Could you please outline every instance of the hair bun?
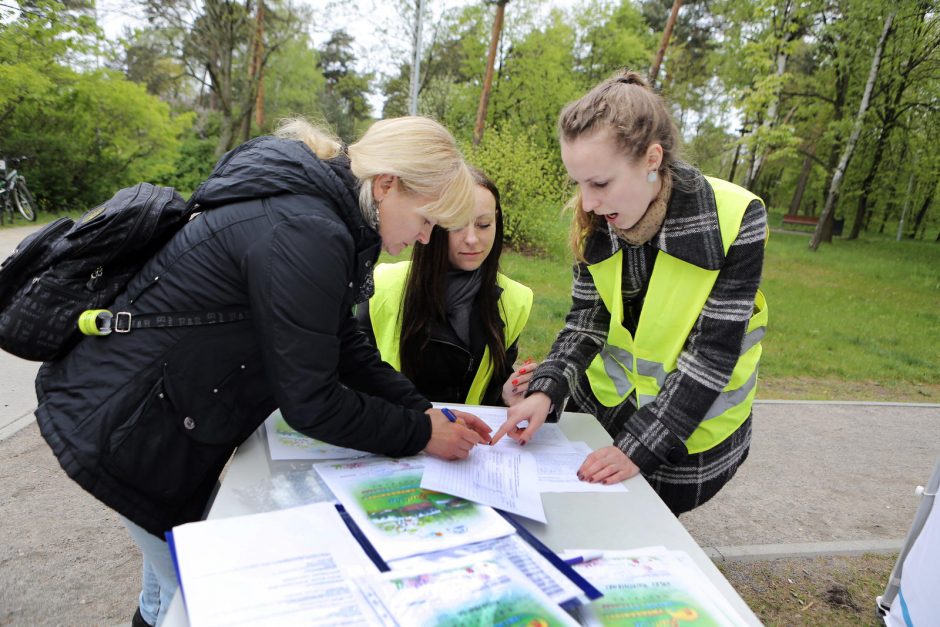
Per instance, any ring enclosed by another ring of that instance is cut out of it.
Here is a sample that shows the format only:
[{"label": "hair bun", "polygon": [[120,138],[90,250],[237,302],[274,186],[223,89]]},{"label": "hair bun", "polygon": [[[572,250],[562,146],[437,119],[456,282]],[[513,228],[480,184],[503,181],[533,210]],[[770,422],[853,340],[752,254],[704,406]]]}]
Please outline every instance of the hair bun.
[{"label": "hair bun", "polygon": [[616,82],[627,85],[637,85],[642,87],[646,87],[647,85],[646,81],[636,73],[632,73],[627,76],[623,76],[616,79]]}]

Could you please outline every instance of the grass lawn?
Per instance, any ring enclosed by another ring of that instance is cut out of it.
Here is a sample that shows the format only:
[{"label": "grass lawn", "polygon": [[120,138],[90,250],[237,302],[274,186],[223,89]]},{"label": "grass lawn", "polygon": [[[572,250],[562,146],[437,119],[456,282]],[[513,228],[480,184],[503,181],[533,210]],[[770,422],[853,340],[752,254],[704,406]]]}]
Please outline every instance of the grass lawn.
[{"label": "grass lawn", "polygon": [[[768,242],[762,284],[768,302],[770,318],[761,365],[761,398],[781,398],[940,402],[940,245],[932,242],[895,241],[881,237],[850,241],[838,239],[814,253],[808,250],[808,236],[773,232]],[[570,302],[571,269],[569,259],[556,257],[540,258],[507,252],[501,265],[506,274],[532,287],[536,294],[533,312],[523,337],[520,355],[543,358],[564,321]]]}]

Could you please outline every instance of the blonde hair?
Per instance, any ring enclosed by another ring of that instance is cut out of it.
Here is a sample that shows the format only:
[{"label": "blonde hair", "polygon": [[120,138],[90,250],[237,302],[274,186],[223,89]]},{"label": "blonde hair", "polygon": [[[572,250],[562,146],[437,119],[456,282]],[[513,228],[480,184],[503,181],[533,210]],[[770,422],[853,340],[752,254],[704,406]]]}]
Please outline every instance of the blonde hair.
[{"label": "blonde hair", "polygon": [[429,197],[432,201],[419,209],[420,213],[446,229],[462,228],[471,221],[474,204],[473,190],[475,183],[452,135],[438,122],[424,117],[410,116],[383,120],[373,124],[357,142],[348,147],[352,172],[361,182],[359,204],[366,216],[374,215],[375,211],[372,184],[375,177],[384,174],[397,176],[402,192]]},{"label": "blonde hair", "polygon": [[[562,141],[570,141],[601,130],[607,130],[622,153],[633,161],[643,158],[651,144],[657,143],[662,146],[663,153],[660,170],[671,168],[678,160],[680,136],[664,101],[637,71],[622,70],[597,85],[579,99],[565,106],[559,116],[559,133]],[[570,233],[570,244],[577,260],[584,262],[584,246],[588,236],[602,222],[597,215],[583,211],[579,189],[566,206],[575,212]]]},{"label": "blonde hair", "polygon": [[315,126],[305,119],[297,117],[295,118],[285,118],[280,121],[274,135],[281,138],[301,141],[307,145],[320,159],[325,160],[333,158],[342,153],[342,145],[339,139],[331,132],[320,126]]}]

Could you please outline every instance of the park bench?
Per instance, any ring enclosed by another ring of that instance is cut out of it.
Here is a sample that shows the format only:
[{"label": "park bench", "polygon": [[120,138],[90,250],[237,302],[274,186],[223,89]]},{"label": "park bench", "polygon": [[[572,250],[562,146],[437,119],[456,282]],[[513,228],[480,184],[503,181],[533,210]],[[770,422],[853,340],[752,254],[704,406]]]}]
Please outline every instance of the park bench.
[{"label": "park bench", "polygon": [[816,226],[820,219],[816,216],[808,216],[802,215],[788,214],[783,216],[782,223],[784,225],[790,224],[799,225]]}]

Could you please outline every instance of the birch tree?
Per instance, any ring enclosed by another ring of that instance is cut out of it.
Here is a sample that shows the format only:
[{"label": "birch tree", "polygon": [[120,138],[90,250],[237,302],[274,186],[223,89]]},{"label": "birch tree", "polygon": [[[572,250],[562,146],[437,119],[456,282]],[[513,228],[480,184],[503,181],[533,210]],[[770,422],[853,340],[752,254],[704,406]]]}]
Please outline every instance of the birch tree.
[{"label": "birch tree", "polygon": [[871,94],[879,72],[885,42],[890,34],[893,21],[897,10],[892,10],[885,20],[881,35],[874,53],[868,78],[855,120],[852,131],[833,176],[827,196],[826,203],[809,245],[810,250],[815,252],[823,240],[831,242],[832,218],[834,209],[837,202],[843,177],[862,129],[865,115],[868,109]]}]

